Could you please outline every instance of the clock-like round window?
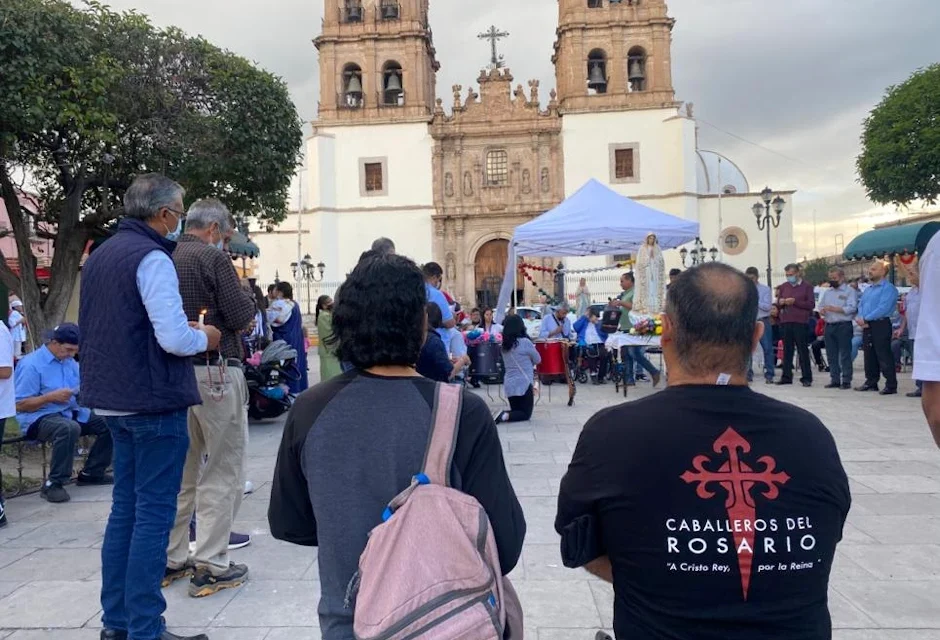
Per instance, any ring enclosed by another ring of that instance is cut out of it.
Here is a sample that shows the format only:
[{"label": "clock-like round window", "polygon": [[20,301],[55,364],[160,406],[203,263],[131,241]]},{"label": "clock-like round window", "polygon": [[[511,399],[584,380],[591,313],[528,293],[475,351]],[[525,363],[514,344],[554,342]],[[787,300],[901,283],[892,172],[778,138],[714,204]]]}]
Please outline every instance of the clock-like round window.
[{"label": "clock-like round window", "polygon": [[748,237],[745,231],[738,227],[731,227],[722,231],[720,239],[723,253],[730,255],[739,255],[745,251],[748,245]]}]

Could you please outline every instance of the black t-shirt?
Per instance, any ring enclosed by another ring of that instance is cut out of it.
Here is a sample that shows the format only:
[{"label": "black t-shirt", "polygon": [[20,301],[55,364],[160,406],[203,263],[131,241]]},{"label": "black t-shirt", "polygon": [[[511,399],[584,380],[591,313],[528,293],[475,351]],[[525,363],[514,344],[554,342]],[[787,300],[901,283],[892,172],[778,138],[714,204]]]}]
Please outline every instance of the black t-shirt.
[{"label": "black t-shirt", "polygon": [[[319,608],[321,631],[325,640],[352,640],[353,610],[345,606],[346,591],[368,539],[369,531],[381,523],[383,511],[390,500],[409,485],[412,477],[421,471],[431,424],[436,383],[424,378],[387,378],[354,371],[322,383],[300,395],[288,416],[274,474],[268,518],[273,537],[297,544],[319,547],[318,560],[321,598]],[[509,573],[519,560],[526,529],[525,518],[508,476],[496,427],[483,399],[465,391],[451,471],[451,485],[478,500],[490,519],[503,572]]]},{"label": "black t-shirt", "polygon": [[648,398],[600,411],[586,424],[560,491],[556,529],[561,533],[567,526],[591,521],[596,532],[594,557],[607,554],[612,563],[615,591],[614,626],[618,640],[710,640],[755,639],[818,640],[831,638],[831,622],[827,604],[827,585],[834,555],[850,505],[849,485],[831,434],[815,416],[801,409],[754,392],[743,386],[674,386]]}]

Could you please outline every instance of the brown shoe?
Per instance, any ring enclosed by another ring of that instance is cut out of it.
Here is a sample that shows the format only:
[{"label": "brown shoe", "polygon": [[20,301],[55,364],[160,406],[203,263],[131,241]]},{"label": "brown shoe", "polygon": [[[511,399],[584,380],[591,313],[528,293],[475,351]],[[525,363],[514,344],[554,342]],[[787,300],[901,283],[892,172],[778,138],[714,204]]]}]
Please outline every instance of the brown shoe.
[{"label": "brown shoe", "polygon": [[655,388],[660,384],[661,380],[661,374],[659,373],[655,373],[657,374],[652,374],[652,383],[654,388]]},{"label": "brown shoe", "polygon": [[241,586],[248,578],[248,566],[231,562],[227,571],[214,576],[207,567],[201,566],[197,568],[191,580],[188,592],[191,597],[198,598],[214,594],[221,590]]}]

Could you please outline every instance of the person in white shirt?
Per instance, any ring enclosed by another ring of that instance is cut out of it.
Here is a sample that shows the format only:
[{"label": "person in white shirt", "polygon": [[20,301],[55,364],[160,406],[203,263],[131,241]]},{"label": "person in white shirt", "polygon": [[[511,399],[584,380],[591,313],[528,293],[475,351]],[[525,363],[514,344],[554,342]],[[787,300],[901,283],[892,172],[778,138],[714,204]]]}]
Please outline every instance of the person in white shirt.
[{"label": "person in white shirt", "polygon": [[[903,334],[906,329],[912,351],[916,350],[916,336],[920,311],[921,297],[921,291],[919,287],[919,272],[911,270],[908,274],[908,279],[912,285],[910,290],[905,296],[904,300],[905,312],[903,317],[902,324],[899,334]],[[907,397],[914,398],[918,398],[922,397],[922,389],[923,383],[915,378],[916,389],[912,392],[906,393]]]},{"label": "person in white shirt", "polygon": [[940,447],[940,233],[934,235],[920,261],[919,269],[921,297],[916,329],[915,362],[913,378],[922,382],[922,401],[923,409],[935,441]]},{"label": "person in white shirt", "polygon": [[26,340],[26,319],[22,312],[23,304],[21,300],[13,300],[10,304],[10,311],[8,319],[8,323],[13,342],[14,356],[17,358],[21,357],[23,352],[23,345]]},{"label": "person in white shirt", "polygon": [[[14,341],[9,330],[6,325],[0,322],[0,419],[5,420],[16,415],[15,400],[15,387],[13,378],[14,364]],[[0,528],[7,526],[7,518],[5,512],[5,506],[2,494],[2,473],[0,473]]]}]

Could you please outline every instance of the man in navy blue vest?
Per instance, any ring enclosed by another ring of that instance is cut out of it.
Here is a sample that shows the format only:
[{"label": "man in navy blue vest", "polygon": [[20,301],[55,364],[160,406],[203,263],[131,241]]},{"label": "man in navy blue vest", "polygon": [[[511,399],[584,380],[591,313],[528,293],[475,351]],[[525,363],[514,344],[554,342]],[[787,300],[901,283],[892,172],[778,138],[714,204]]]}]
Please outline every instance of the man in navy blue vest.
[{"label": "man in navy blue vest", "polygon": [[80,311],[82,367],[81,401],[106,419],[114,441],[113,465],[115,482],[112,509],[102,546],[102,640],[208,640],[204,634],[185,639],[166,630],[162,615],[167,605],[161,593],[169,534],[175,518],[184,462],[189,444],[187,409],[201,402],[191,356],[218,347],[221,334],[214,326],[190,326],[183,310],[178,280],[171,256],[182,227],[184,189],[171,180],[155,173],[138,177],[124,195],[125,216],[116,234],[91,255],[83,270]]}]

